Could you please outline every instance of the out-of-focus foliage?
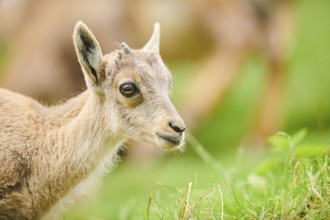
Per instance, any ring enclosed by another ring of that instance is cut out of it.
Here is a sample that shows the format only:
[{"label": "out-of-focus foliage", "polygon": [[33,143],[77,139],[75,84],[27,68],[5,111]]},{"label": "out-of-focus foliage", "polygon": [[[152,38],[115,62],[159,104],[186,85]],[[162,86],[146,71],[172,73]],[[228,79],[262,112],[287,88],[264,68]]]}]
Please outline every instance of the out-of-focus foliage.
[{"label": "out-of-focus foliage", "polygon": [[[328,140],[330,120],[330,103],[329,99],[330,89],[330,56],[327,54],[330,49],[330,28],[328,22],[330,18],[330,2],[322,0],[317,3],[305,0],[303,1],[295,1],[294,8],[294,16],[295,30],[294,39],[291,51],[292,55],[288,65],[288,72],[286,76],[285,90],[281,108],[282,113],[285,119],[281,130],[287,131],[292,133],[302,128],[307,128],[309,132],[308,139],[321,137],[324,140]],[[234,86],[230,88],[223,100],[212,117],[201,125],[197,133],[203,144],[212,151],[217,151],[221,149],[234,148],[241,143],[241,139],[247,130],[251,128],[251,123],[256,114],[256,107],[263,91],[265,66],[262,57],[254,56],[249,59],[241,69],[242,73],[239,77]]]}]

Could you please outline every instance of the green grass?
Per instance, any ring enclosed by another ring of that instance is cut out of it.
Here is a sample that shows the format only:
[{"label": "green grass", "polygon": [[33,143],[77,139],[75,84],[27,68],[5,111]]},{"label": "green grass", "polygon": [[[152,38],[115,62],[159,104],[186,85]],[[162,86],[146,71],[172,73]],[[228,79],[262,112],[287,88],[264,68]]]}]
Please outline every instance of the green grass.
[{"label": "green grass", "polygon": [[268,152],[251,152],[240,149],[235,155],[226,155],[225,165],[219,163],[219,159],[209,154],[193,136],[189,136],[189,146],[196,152],[187,159],[181,159],[176,157],[168,158],[148,167],[138,167],[131,162],[125,164],[107,178],[104,189],[98,192],[92,200],[81,204],[70,213],[66,215],[64,219],[219,219],[327,219],[330,215],[330,169],[329,162],[330,150],[329,146],[315,145],[302,141],[306,133],[304,129],[291,137],[284,133],[279,133],[269,139],[272,146]]}]

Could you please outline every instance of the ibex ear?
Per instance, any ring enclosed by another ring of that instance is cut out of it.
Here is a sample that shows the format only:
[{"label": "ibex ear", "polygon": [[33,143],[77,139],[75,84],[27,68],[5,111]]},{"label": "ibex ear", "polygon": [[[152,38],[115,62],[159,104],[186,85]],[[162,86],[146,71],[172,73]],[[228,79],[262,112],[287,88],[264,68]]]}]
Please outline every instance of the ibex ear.
[{"label": "ibex ear", "polygon": [[143,50],[148,51],[146,50],[151,50],[151,51],[159,53],[160,36],[160,26],[158,22],[154,24],[154,28],[153,33],[151,37],[144,47],[143,46]]},{"label": "ibex ear", "polygon": [[82,21],[78,21],[74,29],[73,38],[75,50],[80,64],[82,68],[88,88],[92,88],[95,89],[99,83],[101,79],[101,65],[102,53],[98,42],[95,37],[86,25]]}]

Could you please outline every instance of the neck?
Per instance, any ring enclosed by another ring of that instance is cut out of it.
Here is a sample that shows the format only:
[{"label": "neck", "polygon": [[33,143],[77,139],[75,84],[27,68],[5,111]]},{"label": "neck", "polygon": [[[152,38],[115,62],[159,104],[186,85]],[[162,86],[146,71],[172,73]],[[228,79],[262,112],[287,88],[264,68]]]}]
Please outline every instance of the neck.
[{"label": "neck", "polygon": [[107,170],[108,166],[112,166],[116,159],[117,152],[126,140],[114,131],[107,129],[105,117],[102,108],[102,99],[88,91],[85,92],[62,105],[52,109],[53,114],[49,118],[52,124],[55,120],[58,126],[53,132],[49,132],[47,140],[52,140],[54,144],[47,149],[48,153],[48,158],[44,158],[52,161],[52,167],[46,172],[41,172],[41,174],[47,173],[48,177],[44,185],[49,191],[48,196],[52,198],[48,206],[49,207],[55,203],[59,202],[61,198],[69,193],[75,187],[91,177],[100,177],[103,171]]},{"label": "neck", "polygon": [[[71,157],[66,158],[68,163],[73,163],[73,166],[79,169],[82,168],[80,163],[84,163],[83,169],[93,169],[105,155],[109,152],[116,150],[117,145],[123,141],[124,139],[115,131],[108,129],[106,118],[104,114],[102,99],[87,90],[73,101],[77,104],[73,105],[70,103],[66,103],[71,106],[71,111],[67,111],[65,117],[63,118],[61,126],[58,133],[59,137],[64,138],[64,145],[58,146],[68,152],[72,153]],[[64,109],[69,107],[63,105]]]}]

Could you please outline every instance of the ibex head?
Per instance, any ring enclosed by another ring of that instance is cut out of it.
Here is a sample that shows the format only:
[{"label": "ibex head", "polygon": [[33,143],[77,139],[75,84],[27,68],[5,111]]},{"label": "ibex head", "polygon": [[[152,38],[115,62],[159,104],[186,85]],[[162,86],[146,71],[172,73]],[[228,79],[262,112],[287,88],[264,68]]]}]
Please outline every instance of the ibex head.
[{"label": "ibex head", "polygon": [[166,150],[171,150],[176,149],[183,145],[184,139],[185,124],[177,112],[170,100],[169,95],[172,88],[172,78],[170,72],[163,62],[159,52],[160,27],[158,23],[155,24],[153,33],[150,39],[142,49],[132,49],[125,43],[121,43],[121,48],[109,54],[103,56],[98,42],[92,33],[84,23],[78,22],[75,27],[73,36],[75,48],[79,62],[82,68],[88,89],[99,99],[103,109],[101,113],[107,122],[108,129],[122,135],[134,140],[143,140],[154,143]]}]

